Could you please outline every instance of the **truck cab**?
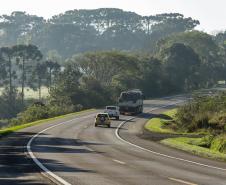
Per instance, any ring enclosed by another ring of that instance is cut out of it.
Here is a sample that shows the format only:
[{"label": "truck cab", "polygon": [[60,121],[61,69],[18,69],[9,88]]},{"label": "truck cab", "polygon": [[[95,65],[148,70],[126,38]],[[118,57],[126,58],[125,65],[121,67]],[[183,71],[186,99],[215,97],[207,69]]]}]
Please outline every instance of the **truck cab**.
[{"label": "truck cab", "polygon": [[119,116],[120,112],[119,111],[119,107],[117,106],[106,106],[105,110],[104,111],[106,114],[107,112],[110,118],[113,117],[117,120],[119,120]]},{"label": "truck cab", "polygon": [[137,89],[133,89],[135,90],[131,90],[125,91],[120,94],[119,101],[118,106],[119,104],[119,109],[121,114],[129,113],[134,114],[138,114],[143,112],[143,102],[144,96],[141,90]]}]

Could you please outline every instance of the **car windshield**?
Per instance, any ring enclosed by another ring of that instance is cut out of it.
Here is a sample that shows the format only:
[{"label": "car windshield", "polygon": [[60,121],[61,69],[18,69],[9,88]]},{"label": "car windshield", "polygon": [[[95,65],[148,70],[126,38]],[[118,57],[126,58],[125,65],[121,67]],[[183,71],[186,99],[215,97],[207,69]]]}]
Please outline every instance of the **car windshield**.
[{"label": "car windshield", "polygon": [[109,106],[105,108],[108,110],[116,110],[116,107],[112,106]]},{"label": "car windshield", "polygon": [[96,116],[100,118],[101,117],[105,117],[105,118],[109,116],[106,114],[99,114]]}]

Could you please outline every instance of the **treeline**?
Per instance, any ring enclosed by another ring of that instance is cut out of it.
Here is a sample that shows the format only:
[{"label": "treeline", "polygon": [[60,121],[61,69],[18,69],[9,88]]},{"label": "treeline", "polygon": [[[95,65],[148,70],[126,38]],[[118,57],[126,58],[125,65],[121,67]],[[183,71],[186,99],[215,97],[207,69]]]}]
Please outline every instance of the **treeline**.
[{"label": "treeline", "polygon": [[94,52],[77,55],[67,60],[64,71],[61,72],[51,93],[53,99],[57,102],[64,103],[64,99],[68,100],[67,102],[75,105],[80,104],[86,107],[99,106],[116,102],[117,98],[121,91],[134,88],[138,88],[142,90],[147,97],[153,97],[166,95],[175,93],[190,92],[196,89],[211,87],[217,84],[219,80],[225,79],[226,69],[225,62],[225,51],[215,42],[211,36],[205,33],[196,31],[181,33],[168,37],[158,42],[158,46],[154,55],[139,53],[131,53],[114,51],[104,52]]},{"label": "treeline", "polygon": [[[99,107],[107,104],[116,103],[119,95],[121,91],[134,88],[140,88],[147,97],[151,97],[162,96],[177,93],[188,92],[197,89],[214,86],[220,80],[224,80],[226,76],[225,53],[225,49],[213,39],[213,37],[205,33],[197,31],[190,31],[176,34],[165,38],[158,42],[154,54],[150,53],[138,53],[114,51],[108,51],[90,52],[82,54],[77,54],[70,58],[64,61],[64,65],[60,65],[58,59],[54,53],[45,59],[38,47],[31,45],[17,45],[10,47],[3,47],[0,49],[1,65],[1,81],[2,85],[5,89],[1,98],[2,109],[1,114],[2,118],[14,117],[17,113],[26,108],[27,104],[24,101],[24,88],[28,87],[39,90],[39,100],[42,101],[41,92],[41,87],[45,86],[49,89],[50,97],[44,102],[49,108],[45,110],[51,111],[51,115],[56,115],[82,109],[82,108]],[[18,85],[21,86],[22,92],[17,91]]]},{"label": "treeline", "polygon": [[[27,105],[27,101],[25,101],[25,88],[29,87],[35,90],[39,90],[39,100],[41,100],[41,87],[44,86],[48,87],[50,91],[52,85],[53,77],[57,75],[60,70],[60,66],[57,62],[52,60],[48,58],[45,61],[41,52],[37,46],[33,45],[15,45],[11,47],[0,47],[0,84],[2,88],[2,94],[0,98],[0,118],[8,118],[16,116],[17,113],[25,109]],[[21,91],[17,91],[20,86]]]},{"label": "treeline", "polygon": [[[214,37],[206,33],[192,30],[199,22],[190,18],[185,18],[180,14],[164,14],[153,16],[141,16],[131,12],[127,12],[117,9],[98,9],[96,10],[74,10],[55,16],[48,20],[21,12],[14,12],[10,15],[2,15],[0,25],[0,67],[0,85],[4,89],[0,99],[0,119],[18,118],[11,120],[12,124],[18,124],[54,116],[92,107],[100,107],[104,105],[116,103],[121,91],[136,88],[142,89],[147,98],[192,91],[201,88],[212,87],[220,80],[226,80],[226,60],[225,33],[220,33]],[[27,100],[24,96],[25,86],[39,91],[39,100]],[[49,88],[49,95],[48,99],[42,99],[42,86]],[[20,86],[21,92],[17,91]]]},{"label": "treeline", "polygon": [[89,51],[110,50],[114,49],[119,50],[131,51],[142,50],[153,51],[155,48],[155,43],[160,39],[172,34],[192,30],[199,24],[199,21],[184,17],[182,14],[175,13],[167,14],[162,14],[150,16],[142,16],[135,13],[112,8],[100,8],[102,9],[88,10],[73,10],[54,16],[50,19],[46,20],[42,17],[39,17],[35,15],[30,15],[24,12],[14,12],[10,15],[4,15],[0,16],[0,46],[11,46],[17,44],[33,44],[38,46],[45,56],[49,51],[55,51],[64,59],[68,58],[75,54]]}]

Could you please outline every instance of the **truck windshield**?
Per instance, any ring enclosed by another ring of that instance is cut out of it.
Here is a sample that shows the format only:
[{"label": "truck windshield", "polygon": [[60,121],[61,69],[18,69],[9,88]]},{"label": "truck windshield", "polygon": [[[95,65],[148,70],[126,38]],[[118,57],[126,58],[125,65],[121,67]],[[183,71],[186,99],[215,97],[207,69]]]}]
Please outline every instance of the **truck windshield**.
[{"label": "truck windshield", "polygon": [[120,99],[120,101],[132,101],[136,100],[141,99],[141,95],[138,93],[122,93]]},{"label": "truck windshield", "polygon": [[108,110],[116,110],[116,107],[111,106],[110,108],[110,106],[105,108]]}]

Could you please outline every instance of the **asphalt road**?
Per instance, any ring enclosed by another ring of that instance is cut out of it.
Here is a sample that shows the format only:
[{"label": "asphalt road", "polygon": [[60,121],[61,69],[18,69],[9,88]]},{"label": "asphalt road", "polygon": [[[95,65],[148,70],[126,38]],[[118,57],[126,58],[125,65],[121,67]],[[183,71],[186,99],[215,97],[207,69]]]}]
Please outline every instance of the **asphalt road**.
[{"label": "asphalt road", "polygon": [[[112,128],[94,127],[93,123],[94,119],[95,111],[91,113],[85,113],[79,116],[71,116],[62,120],[55,121],[48,123],[25,129],[2,139],[0,143],[0,184],[54,184],[49,179],[65,184],[86,185],[161,185],[187,184],[190,185],[194,184],[205,185],[226,185],[226,163],[211,160],[202,158],[177,150],[162,145],[152,140],[151,134],[144,133],[142,128],[145,122],[151,117],[157,116],[170,107],[164,107],[171,104],[180,103],[185,98],[178,96],[173,98],[158,99],[145,101],[145,113],[134,118],[131,116],[121,116],[120,121],[112,120]],[[47,172],[40,174],[41,169],[31,160],[29,155],[34,155],[33,158]],[[44,177],[43,174],[48,176],[49,178]],[[27,149],[31,153],[26,153]]]}]

